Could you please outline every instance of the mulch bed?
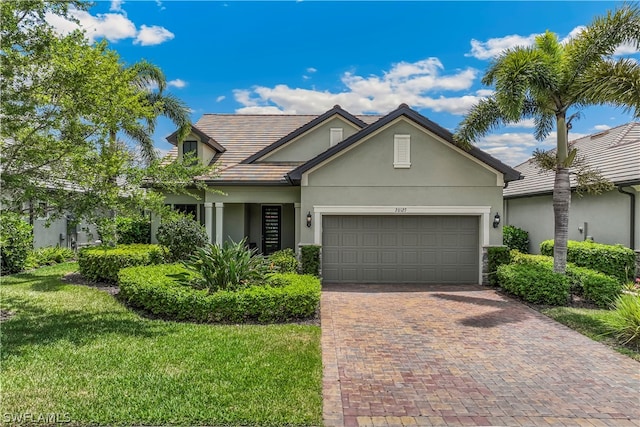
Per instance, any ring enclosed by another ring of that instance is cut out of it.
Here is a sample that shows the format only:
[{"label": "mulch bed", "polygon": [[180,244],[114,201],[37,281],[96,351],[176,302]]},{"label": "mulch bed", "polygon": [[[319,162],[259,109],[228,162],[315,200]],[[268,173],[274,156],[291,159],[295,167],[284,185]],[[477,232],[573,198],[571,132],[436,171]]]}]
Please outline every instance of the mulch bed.
[{"label": "mulch bed", "polygon": [[98,281],[91,281],[87,279],[78,272],[73,272],[65,275],[61,278],[62,282],[75,285],[80,285],[87,286],[101,290],[106,292],[113,296],[117,295],[119,291],[119,287],[111,283]]}]

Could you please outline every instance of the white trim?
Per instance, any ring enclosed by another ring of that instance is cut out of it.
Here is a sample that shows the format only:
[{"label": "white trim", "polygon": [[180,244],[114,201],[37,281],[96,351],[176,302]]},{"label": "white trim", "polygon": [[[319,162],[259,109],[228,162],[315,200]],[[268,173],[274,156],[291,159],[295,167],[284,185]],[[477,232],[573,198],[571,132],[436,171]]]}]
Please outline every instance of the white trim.
[{"label": "white trim", "polygon": [[215,202],[214,207],[215,205],[216,213],[215,219],[216,225],[216,234],[215,243],[220,247],[223,243],[223,224],[224,202]]},{"label": "white trim", "polygon": [[314,222],[314,244],[318,245],[322,245],[322,215],[329,215],[428,215],[475,216],[479,217],[480,222],[479,227],[478,252],[479,256],[478,273],[478,283],[482,284],[482,266],[483,246],[488,246],[490,241],[490,229],[491,225],[490,220],[491,206],[313,206]]}]

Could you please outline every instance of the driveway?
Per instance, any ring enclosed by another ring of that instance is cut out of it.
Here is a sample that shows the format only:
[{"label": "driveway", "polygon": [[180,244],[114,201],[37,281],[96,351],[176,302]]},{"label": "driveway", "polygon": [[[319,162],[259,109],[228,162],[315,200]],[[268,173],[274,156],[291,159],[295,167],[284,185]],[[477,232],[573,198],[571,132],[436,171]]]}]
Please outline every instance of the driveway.
[{"label": "driveway", "polygon": [[324,377],[324,418],[326,426],[397,426],[408,425],[521,426],[640,426],[640,364],[563,326],[522,304],[481,286],[349,285],[324,285],[321,310]]}]

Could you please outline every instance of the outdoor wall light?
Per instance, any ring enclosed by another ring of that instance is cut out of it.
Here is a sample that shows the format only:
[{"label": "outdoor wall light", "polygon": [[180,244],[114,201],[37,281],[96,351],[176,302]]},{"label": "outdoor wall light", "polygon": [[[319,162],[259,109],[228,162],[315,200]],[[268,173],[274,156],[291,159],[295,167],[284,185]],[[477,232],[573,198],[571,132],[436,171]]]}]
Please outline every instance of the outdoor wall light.
[{"label": "outdoor wall light", "polygon": [[498,228],[501,219],[499,213],[496,213],[493,220],[493,228]]},{"label": "outdoor wall light", "polygon": [[306,220],[306,225],[309,229],[312,225],[312,217],[310,211],[307,213]]}]

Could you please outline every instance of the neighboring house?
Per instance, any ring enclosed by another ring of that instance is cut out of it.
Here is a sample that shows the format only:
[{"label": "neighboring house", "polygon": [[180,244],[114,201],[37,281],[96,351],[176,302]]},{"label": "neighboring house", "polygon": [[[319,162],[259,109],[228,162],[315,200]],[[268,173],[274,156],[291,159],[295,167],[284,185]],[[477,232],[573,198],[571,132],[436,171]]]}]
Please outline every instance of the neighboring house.
[{"label": "neighboring house", "polygon": [[201,177],[211,189],[223,191],[224,195],[209,191],[199,194],[200,200],[186,196],[168,195],[166,201],[177,209],[191,213],[205,225],[211,241],[221,243],[227,238],[238,241],[245,237],[264,254],[308,244],[322,245],[322,274],[325,282],[362,283],[479,283],[482,279],[483,247],[502,244],[501,227],[493,227],[494,217],[501,214],[503,205],[502,190],[506,183],[521,178],[518,172],[475,147],[466,152],[454,144],[451,133],[403,104],[386,116],[354,116],[337,106],[321,115],[244,115],[206,114],[196,123],[190,136],[179,144],[174,133],[167,139],[176,146],[169,155],[174,158],[192,150],[203,163],[218,165],[217,176]]},{"label": "neighboring house", "polygon": [[[578,156],[584,156],[588,164],[597,169],[615,186],[613,190],[600,195],[578,195],[573,190],[570,209],[569,226],[569,240],[592,239],[597,242],[608,244],[621,244],[636,250],[640,249],[640,123],[630,123],[572,141],[569,146],[578,149]],[[514,168],[525,176],[523,180],[512,183],[504,189],[506,224],[516,226],[528,231],[530,239],[530,252],[539,253],[539,245],[541,241],[554,238],[554,219],[552,203],[552,193],[555,175],[551,172],[541,172],[530,160]],[[575,191],[576,181],[572,175],[571,186]]]},{"label": "neighboring house", "polygon": [[39,203],[39,209],[30,209],[30,205],[25,203],[24,212],[32,212],[36,210],[46,213],[38,214],[33,213],[24,218],[33,226],[33,245],[35,249],[44,247],[57,246],[75,249],[91,243],[96,240],[98,236],[95,225],[90,225],[84,222],[76,225],[72,216],[66,215],[53,219],[46,214],[47,208],[43,203]]}]

